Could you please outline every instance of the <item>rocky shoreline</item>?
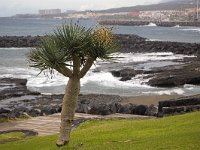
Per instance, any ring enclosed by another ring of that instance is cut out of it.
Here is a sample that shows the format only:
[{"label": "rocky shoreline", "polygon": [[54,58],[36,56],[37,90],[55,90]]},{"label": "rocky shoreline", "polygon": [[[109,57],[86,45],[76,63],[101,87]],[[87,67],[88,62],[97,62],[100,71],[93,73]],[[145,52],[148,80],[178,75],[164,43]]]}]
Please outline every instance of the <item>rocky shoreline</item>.
[{"label": "rocky shoreline", "polygon": [[[200,54],[200,44],[198,43],[186,43],[176,42],[148,41],[148,39],[140,37],[136,35],[128,35],[116,34],[115,37],[117,41],[119,44],[119,48],[120,52],[125,53],[133,52],[136,53],[140,53],[149,52],[147,53],[154,52],[172,52],[176,54],[198,55]],[[0,38],[0,47],[4,48],[15,47],[37,47],[40,42],[42,37],[40,36],[3,36],[1,37]]]},{"label": "rocky shoreline", "polygon": [[[110,67],[115,69],[108,70],[116,77],[121,77],[120,81],[127,81],[139,74],[142,74],[150,80],[146,84],[157,87],[173,87],[182,86],[186,84],[200,85],[200,67],[199,54],[200,44],[198,44],[171,42],[147,41],[147,39],[134,35],[115,35],[120,45],[120,52],[124,53],[128,53],[132,52],[137,53],[164,52],[171,52],[175,54],[195,55],[197,57],[185,58],[180,64],[163,67],[152,68],[151,70],[141,70],[126,68],[117,69],[111,65]],[[44,95],[38,92],[29,91],[26,86],[27,80],[25,79],[2,78],[0,81],[0,118],[13,118],[23,116],[37,116],[48,115],[61,112],[62,100],[63,95]],[[88,95],[80,95],[78,100],[76,112],[83,113],[103,115],[107,115],[115,113],[135,114],[140,115],[157,116],[158,112],[158,106],[129,103],[124,103],[124,97],[113,95],[90,94]],[[42,37],[33,37],[29,36],[25,37],[17,37],[15,36],[11,37],[5,36],[0,38],[0,47],[34,47],[38,45]],[[101,71],[98,67],[95,71]],[[171,111],[176,113],[176,110]]]},{"label": "rocky shoreline", "polygon": [[[174,99],[162,101],[159,102],[159,105],[150,105],[129,103],[125,102],[127,98],[116,95],[91,94],[90,94],[86,95],[79,95],[76,111],[78,113],[82,113],[100,115],[108,115],[118,113],[125,114],[129,114],[151,116],[162,117],[168,115],[179,113],[183,113],[193,111],[200,110],[200,95],[185,97]],[[25,84],[27,80],[25,79],[4,78],[0,80],[0,85],[5,88],[0,91],[0,97],[1,95],[0,104],[0,118],[9,118],[30,117],[43,116],[50,115],[56,113],[61,113],[63,94],[57,95],[44,95],[40,93],[36,92],[30,92],[27,88]],[[3,96],[7,93],[5,97]]]},{"label": "rocky shoreline", "polygon": [[168,88],[173,87],[178,87],[186,85],[184,84],[200,85],[200,65],[199,58],[192,58],[192,59],[185,61],[183,64],[173,65],[162,67],[153,68],[150,70],[138,70],[127,68],[128,69],[113,70],[111,71],[112,75],[116,77],[120,77],[121,82],[122,81],[125,81],[130,80],[137,75],[142,74],[143,74],[145,79],[149,79],[146,84],[151,86],[154,87],[164,87]]},{"label": "rocky shoreline", "polygon": [[142,21],[126,20],[101,20],[99,21],[98,21],[100,25],[118,25],[133,26],[148,25],[151,23],[155,23],[158,26],[169,27],[173,27],[177,25],[182,26],[191,26],[200,27],[200,22],[190,21],[186,22],[188,21],[178,21],[180,22],[176,21],[178,22],[168,21],[161,21],[163,22],[157,21]]},{"label": "rocky shoreline", "polygon": [[[14,118],[24,116],[32,116],[32,117],[48,115],[61,112],[63,94],[57,95],[44,95],[37,92],[32,92],[27,89],[26,85],[27,79],[22,79],[4,78],[0,80],[0,84],[1,88],[4,87],[4,89],[0,91],[0,118]],[[138,105],[129,103],[130,104],[122,104],[124,98],[116,95],[91,94],[86,95],[79,95],[79,98],[77,104],[76,112],[81,113],[92,114],[103,115],[107,115],[116,113],[129,114],[145,115],[152,116],[156,116],[157,112],[157,106]]]}]

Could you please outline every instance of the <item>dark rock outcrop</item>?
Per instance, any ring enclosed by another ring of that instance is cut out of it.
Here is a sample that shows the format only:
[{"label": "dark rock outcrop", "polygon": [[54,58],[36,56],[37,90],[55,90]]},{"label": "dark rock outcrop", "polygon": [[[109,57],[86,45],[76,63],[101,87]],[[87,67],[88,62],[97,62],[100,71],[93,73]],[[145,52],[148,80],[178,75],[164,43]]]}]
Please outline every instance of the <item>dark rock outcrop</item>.
[{"label": "dark rock outcrop", "polygon": [[134,114],[142,115],[146,115],[145,114],[147,110],[148,106],[144,105],[140,105],[136,106],[136,107],[134,111]]},{"label": "dark rock outcrop", "polygon": [[140,36],[134,35],[115,35],[118,42],[121,47],[120,52],[128,53],[130,52],[139,53],[143,53],[148,52],[146,53],[157,52],[172,52],[176,54],[181,54],[192,55],[192,54],[196,55],[200,54],[199,48],[200,50],[200,44],[194,43],[186,43],[176,42],[158,41],[148,41],[147,39],[139,37]]},{"label": "dark rock outcrop", "polygon": [[200,110],[200,95],[194,95],[196,96],[191,96],[179,98],[174,100],[160,101],[158,107],[158,117],[162,117],[167,115],[171,115],[173,114],[189,112],[193,111]]},{"label": "dark rock outcrop", "polygon": [[123,69],[121,70],[115,70],[111,71],[112,75],[116,77],[121,77],[120,81],[124,81],[131,80],[131,78],[140,73],[141,73],[141,71],[137,71],[133,69]]},{"label": "dark rock outcrop", "polygon": [[0,36],[0,47],[34,47],[38,45],[41,39],[41,37],[39,36]]},{"label": "dark rock outcrop", "polygon": [[127,114],[134,114],[136,106],[136,105],[129,103],[127,104],[119,104],[117,105],[118,113]]},{"label": "dark rock outcrop", "polygon": [[156,69],[154,73],[150,75],[151,77],[147,84],[158,87],[172,87],[181,86],[185,84],[190,84],[199,85],[200,83],[200,66],[198,62],[192,62],[194,63],[184,64],[184,65],[165,67]]},{"label": "dark rock outcrop", "polygon": [[[190,43],[171,42],[151,41],[147,41],[147,39],[140,37],[136,35],[128,35],[116,34],[115,37],[118,42],[120,46],[120,52],[128,53],[129,52],[135,52],[133,53],[140,52],[142,53],[147,52],[172,52],[178,54],[196,54],[194,55],[200,54],[200,44]],[[0,47],[34,47],[38,46],[40,42],[42,37],[40,36],[4,36],[0,37]]]},{"label": "dark rock outcrop", "polygon": [[147,109],[145,113],[145,115],[150,116],[157,116],[158,112],[158,107],[154,105],[150,105]]},{"label": "dark rock outcrop", "polygon": [[37,95],[41,93],[29,91],[26,86],[27,80],[28,79],[24,79],[8,78],[3,78],[1,79],[0,80],[0,88],[2,88],[2,90],[0,90],[0,100],[7,98],[14,97],[18,97],[26,95]]},{"label": "dark rock outcrop", "polygon": [[188,21],[165,21],[167,22],[163,21],[162,22],[158,21],[141,21],[125,20],[102,20],[98,22],[100,23],[98,24],[107,25],[118,25],[133,26],[147,25],[151,23],[155,23],[158,26],[169,27],[173,27],[177,25],[184,26],[193,26],[200,27],[200,22]]},{"label": "dark rock outcrop", "polygon": [[[39,116],[48,115],[61,112],[62,106],[62,102],[63,94],[57,95],[43,95],[39,93],[27,90],[26,84],[26,80],[22,79],[14,79],[4,78],[6,79],[1,79],[0,86],[5,88],[3,90],[10,89],[11,93],[5,91],[1,93],[0,110],[0,118],[12,118],[24,116],[30,116],[34,117]],[[148,108],[148,106],[142,105],[137,105],[129,103],[130,104],[122,104],[123,98],[119,96],[115,95],[92,94],[86,95],[79,95],[77,105],[76,112],[82,113],[102,115],[107,115],[111,114],[116,113],[130,114],[145,115]],[[19,92],[18,88],[14,87],[19,87],[23,89],[23,90],[20,89],[21,94],[12,94]],[[12,86],[7,87],[9,85],[16,85]]]}]

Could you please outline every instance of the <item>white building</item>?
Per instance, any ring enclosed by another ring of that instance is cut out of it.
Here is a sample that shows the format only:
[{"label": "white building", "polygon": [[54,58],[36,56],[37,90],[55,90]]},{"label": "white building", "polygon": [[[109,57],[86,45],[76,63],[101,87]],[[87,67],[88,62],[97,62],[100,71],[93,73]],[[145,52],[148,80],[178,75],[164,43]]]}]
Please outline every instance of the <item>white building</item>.
[{"label": "white building", "polygon": [[39,10],[39,14],[42,15],[46,15],[59,14],[61,13],[61,9],[41,9],[43,10]]}]

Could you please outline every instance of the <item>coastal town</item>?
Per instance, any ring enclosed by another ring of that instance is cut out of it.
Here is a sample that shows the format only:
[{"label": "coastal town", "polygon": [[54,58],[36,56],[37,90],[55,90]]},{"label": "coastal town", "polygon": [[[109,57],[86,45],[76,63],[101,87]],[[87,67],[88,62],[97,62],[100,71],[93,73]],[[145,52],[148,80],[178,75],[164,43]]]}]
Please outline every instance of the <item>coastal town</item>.
[{"label": "coastal town", "polygon": [[97,11],[89,10],[82,11],[70,10],[52,9],[40,9],[37,14],[17,14],[12,17],[33,18],[45,18],[66,19],[86,19],[107,20],[124,20],[145,21],[165,21],[197,21],[199,17],[199,13],[200,11],[198,2],[197,0],[197,4],[192,3],[191,5],[184,5],[179,7],[169,8],[171,7],[166,7],[160,6],[162,7],[155,9],[150,7],[144,8],[139,6],[131,9],[131,8],[126,10],[122,8],[120,8],[117,10],[101,10]]}]

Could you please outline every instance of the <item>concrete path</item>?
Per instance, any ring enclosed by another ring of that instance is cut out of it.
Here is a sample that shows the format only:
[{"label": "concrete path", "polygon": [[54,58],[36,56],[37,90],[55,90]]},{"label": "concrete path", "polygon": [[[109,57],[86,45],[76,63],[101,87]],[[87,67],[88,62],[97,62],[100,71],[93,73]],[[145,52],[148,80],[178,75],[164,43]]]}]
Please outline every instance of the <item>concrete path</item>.
[{"label": "concrete path", "polygon": [[[0,131],[15,130],[23,129],[24,130],[32,130],[38,132],[39,137],[40,136],[44,136],[59,133],[60,121],[60,113],[56,114],[55,114],[47,116],[41,116],[32,118],[25,120],[15,121],[11,121],[3,123],[0,123]],[[83,114],[77,113],[75,116],[75,124],[79,124],[79,120],[81,122],[86,119],[88,120],[99,119],[119,119],[138,118],[150,118],[150,117],[134,115],[126,114],[115,114],[104,116],[97,115]]]}]

